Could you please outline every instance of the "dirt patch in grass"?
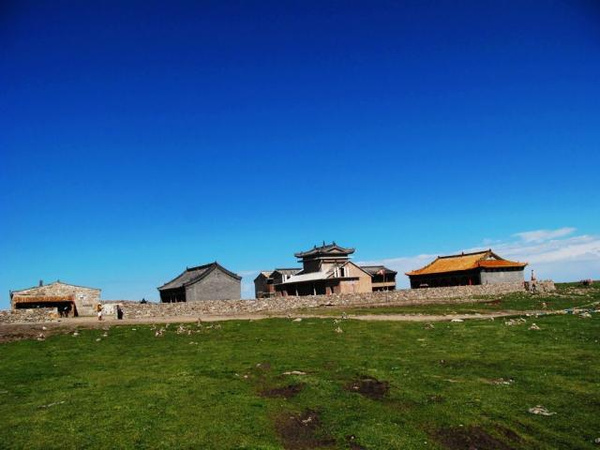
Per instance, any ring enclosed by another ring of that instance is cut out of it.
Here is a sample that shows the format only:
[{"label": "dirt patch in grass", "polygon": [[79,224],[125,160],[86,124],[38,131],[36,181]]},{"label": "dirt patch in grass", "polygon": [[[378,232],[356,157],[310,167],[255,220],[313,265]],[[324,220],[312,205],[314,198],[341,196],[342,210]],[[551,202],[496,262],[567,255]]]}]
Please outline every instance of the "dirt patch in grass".
[{"label": "dirt patch in grass", "polygon": [[510,450],[513,448],[497,438],[491,435],[482,428],[475,426],[464,427],[448,428],[438,430],[432,434],[432,438],[445,448],[452,450]]},{"label": "dirt patch in grass", "polygon": [[263,362],[256,364],[256,369],[257,371],[268,372],[271,370],[271,364],[268,362]]},{"label": "dirt patch in grass", "polygon": [[350,435],[346,436],[346,442],[350,450],[366,450],[366,447],[363,446],[358,443],[355,436],[353,435]]},{"label": "dirt patch in grass", "polygon": [[289,413],[284,413],[276,419],[276,429],[284,448],[293,450],[300,449],[305,449],[326,448],[335,446],[336,442],[333,438],[322,433],[321,426],[321,421],[318,412],[310,409],[296,415],[292,415]]},{"label": "dirt patch in grass", "polygon": [[385,381],[380,381],[374,378],[368,377],[362,377],[345,386],[346,391],[359,393],[364,396],[374,400],[380,400],[389,392],[389,382]]},{"label": "dirt patch in grass", "polygon": [[517,433],[510,429],[499,425],[494,428],[499,432],[499,433],[505,437],[510,441],[515,442],[521,442],[522,438]]},{"label": "dirt patch in grass", "polygon": [[436,404],[445,402],[445,398],[441,395],[437,394],[433,394],[428,397],[427,401],[430,403]]},{"label": "dirt patch in grass", "polygon": [[260,394],[262,397],[273,398],[284,398],[288,399],[293,397],[302,391],[305,386],[304,382],[297,384],[290,384],[286,386],[275,388],[261,390]]},{"label": "dirt patch in grass", "polygon": [[69,330],[62,327],[58,324],[37,323],[35,324],[0,324],[0,343],[24,340],[43,340],[53,335],[67,333]]}]

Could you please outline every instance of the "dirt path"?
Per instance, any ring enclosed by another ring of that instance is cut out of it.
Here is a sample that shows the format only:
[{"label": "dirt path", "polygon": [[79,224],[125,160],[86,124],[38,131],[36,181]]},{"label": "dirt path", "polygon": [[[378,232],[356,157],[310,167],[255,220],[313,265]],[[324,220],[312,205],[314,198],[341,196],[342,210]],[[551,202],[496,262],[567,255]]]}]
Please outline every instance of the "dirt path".
[{"label": "dirt path", "polygon": [[[283,314],[272,314],[258,313],[250,314],[185,316],[166,318],[148,318],[117,320],[113,318],[108,318],[100,322],[94,317],[89,317],[62,319],[54,322],[38,323],[22,323],[0,324],[0,343],[24,339],[35,339],[41,336],[47,337],[53,334],[67,333],[80,328],[98,329],[113,326],[125,326],[160,323],[194,323],[200,320],[204,322],[214,322],[234,320],[260,320],[270,318],[308,319],[306,318],[334,319],[338,316],[312,314],[308,313],[296,314],[291,312]],[[551,314],[551,311],[499,311],[490,313],[438,315],[414,314],[348,315],[346,319],[369,321],[425,322],[437,322],[457,320],[488,320],[497,318],[540,314]]]}]

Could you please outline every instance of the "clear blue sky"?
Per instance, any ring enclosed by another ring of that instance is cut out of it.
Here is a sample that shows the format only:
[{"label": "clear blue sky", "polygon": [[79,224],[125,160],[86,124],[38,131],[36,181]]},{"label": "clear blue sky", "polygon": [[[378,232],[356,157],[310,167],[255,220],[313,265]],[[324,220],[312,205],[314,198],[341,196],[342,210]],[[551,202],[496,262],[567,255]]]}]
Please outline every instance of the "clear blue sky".
[{"label": "clear blue sky", "polygon": [[237,273],[294,265],[293,254],[326,240],[357,248],[356,260],[373,260],[425,253],[442,254],[530,230],[572,227],[589,236],[600,233],[600,7],[593,1],[421,1],[299,2],[3,1],[0,10],[0,308],[9,307],[8,291],[57,280],[103,288],[103,299],[158,298],[156,288],[189,266],[217,260]]}]

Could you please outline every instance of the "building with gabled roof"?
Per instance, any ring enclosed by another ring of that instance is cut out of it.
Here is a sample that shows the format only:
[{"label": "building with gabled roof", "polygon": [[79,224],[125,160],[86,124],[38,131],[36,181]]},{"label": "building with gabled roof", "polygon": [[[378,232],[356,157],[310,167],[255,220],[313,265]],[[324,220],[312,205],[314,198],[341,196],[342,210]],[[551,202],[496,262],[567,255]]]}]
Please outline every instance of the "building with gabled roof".
[{"label": "building with gabled roof", "polygon": [[261,271],[254,281],[255,287],[255,298],[268,298],[276,295],[275,284],[279,284],[285,281],[290,277],[301,271],[301,268],[277,268],[272,271]]},{"label": "building with gabled roof", "polygon": [[502,258],[489,249],[488,250],[470,253],[462,253],[457,255],[439,256],[429,264],[420,269],[405,273],[410,279],[411,288],[490,284],[509,282],[524,282],[524,269],[527,263],[512,261]]},{"label": "building with gabled roof", "polygon": [[264,298],[271,297],[275,293],[273,285],[272,271],[261,271],[258,276],[254,279],[255,291],[255,298]]},{"label": "building with gabled roof", "polygon": [[65,283],[58,280],[48,284],[44,284],[41,280],[38,286],[14,291],[10,291],[11,307],[14,310],[20,309],[51,308],[55,309],[55,312],[64,317],[83,316],[91,316],[95,314],[96,308],[100,301],[101,289],[86,287]]},{"label": "building with gabled roof", "polygon": [[391,291],[396,289],[396,278],[397,272],[390,269],[382,265],[362,265],[359,267],[371,275],[372,290],[373,292],[380,291]]},{"label": "building with gabled roof", "polygon": [[218,300],[241,299],[241,277],[225,268],[215,261],[215,262],[199,266],[188,268],[177,277],[158,288],[160,294],[161,302],[165,303],[178,302],[190,302],[208,300]]}]

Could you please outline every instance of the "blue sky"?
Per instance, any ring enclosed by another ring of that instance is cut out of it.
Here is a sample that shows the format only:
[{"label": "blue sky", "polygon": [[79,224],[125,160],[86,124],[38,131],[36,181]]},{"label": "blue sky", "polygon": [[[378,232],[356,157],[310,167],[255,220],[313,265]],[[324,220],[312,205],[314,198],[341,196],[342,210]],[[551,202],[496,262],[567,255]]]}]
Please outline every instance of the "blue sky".
[{"label": "blue sky", "polygon": [[226,2],[149,2],[7,1],[0,6],[0,189],[0,308],[9,307],[8,291],[55,280],[103,288],[103,299],[158,299],[156,288],[189,266],[216,260],[244,276],[244,296],[251,296],[250,283],[258,270],[295,264],[293,253],[328,240],[356,248],[355,261],[383,261],[400,270],[415,268],[432,256],[468,249],[492,247],[531,263],[543,276],[562,280],[597,277],[600,270],[600,199],[597,174],[600,161],[600,8],[592,1]]}]

